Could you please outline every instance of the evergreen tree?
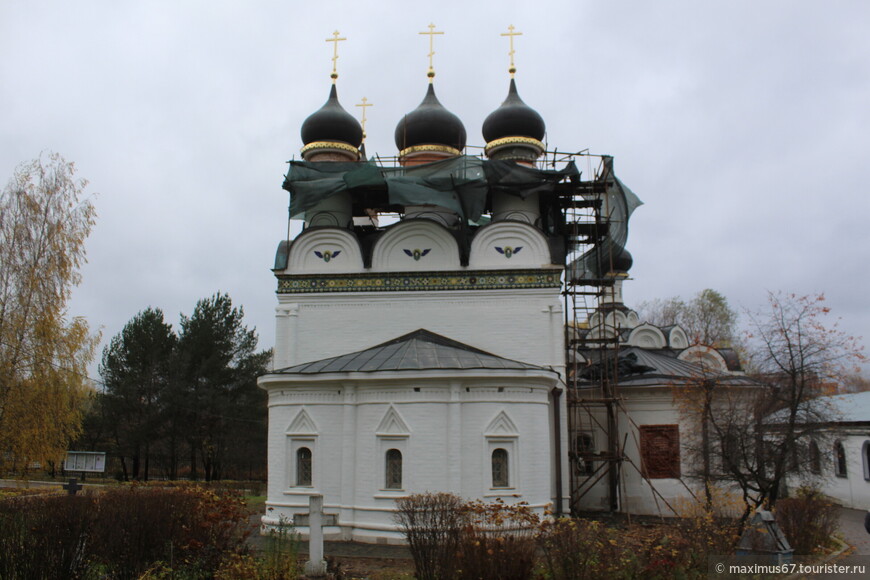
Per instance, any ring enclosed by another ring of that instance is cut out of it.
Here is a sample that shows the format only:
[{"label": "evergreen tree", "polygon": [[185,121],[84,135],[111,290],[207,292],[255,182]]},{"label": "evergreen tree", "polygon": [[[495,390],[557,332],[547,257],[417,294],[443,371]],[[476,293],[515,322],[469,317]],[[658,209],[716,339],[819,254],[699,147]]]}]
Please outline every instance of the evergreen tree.
[{"label": "evergreen tree", "polygon": [[177,355],[177,379],[174,383],[174,403],[177,408],[174,427],[184,429],[176,434],[185,438],[189,446],[191,477],[197,479],[199,462],[201,463],[206,481],[222,478],[230,448],[237,448],[252,439],[261,440],[264,454],[265,410],[265,395],[256,388],[256,376],[264,373],[269,352],[256,353],[257,339],[256,332],[243,326],[243,308],[234,308],[228,295],[219,293],[197,303],[193,313],[190,317],[182,315]]},{"label": "evergreen tree", "polygon": [[168,428],[167,397],[171,379],[171,360],[177,341],[170,325],[165,322],[163,312],[159,309],[147,308],[132,319],[104,350],[100,371],[105,387],[99,410],[107,420],[106,434],[115,454],[120,458],[124,479],[148,479],[153,451]]}]

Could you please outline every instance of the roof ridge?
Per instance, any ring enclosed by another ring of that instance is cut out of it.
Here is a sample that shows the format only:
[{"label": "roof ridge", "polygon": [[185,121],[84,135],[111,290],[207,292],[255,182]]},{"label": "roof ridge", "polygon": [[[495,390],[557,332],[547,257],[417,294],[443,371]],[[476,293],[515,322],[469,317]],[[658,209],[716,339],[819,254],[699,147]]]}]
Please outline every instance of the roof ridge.
[{"label": "roof ridge", "polygon": [[[538,369],[556,372],[550,368],[500,356],[471,346],[425,329],[419,329],[391,340],[357,351],[323,359],[298,364],[274,370],[275,374],[318,373],[332,365],[338,363],[339,368],[328,372],[346,372],[388,370],[383,367],[394,367],[390,370],[437,368],[467,369],[474,368],[511,369]],[[447,356],[447,352],[439,352],[439,348],[460,351]],[[386,348],[394,351],[386,357],[381,356]],[[367,368],[371,362],[376,368]],[[432,358],[423,362],[421,358]]]},{"label": "roof ridge", "polygon": [[385,342],[373,346],[368,348],[377,348],[406,341],[413,339],[419,339],[441,345],[495,357],[504,358],[494,354],[436,333],[424,328],[421,328]]}]

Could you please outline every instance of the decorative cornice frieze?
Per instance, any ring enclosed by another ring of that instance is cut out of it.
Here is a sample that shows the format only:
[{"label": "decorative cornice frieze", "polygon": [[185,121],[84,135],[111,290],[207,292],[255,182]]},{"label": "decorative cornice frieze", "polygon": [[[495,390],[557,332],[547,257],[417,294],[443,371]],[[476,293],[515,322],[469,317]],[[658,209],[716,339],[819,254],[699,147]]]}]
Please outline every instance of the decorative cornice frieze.
[{"label": "decorative cornice frieze", "polygon": [[278,275],[278,294],[338,293],[357,292],[390,292],[425,291],[524,289],[529,288],[561,288],[561,269],[543,270],[528,270],[471,271],[455,272],[401,272],[334,274]]}]

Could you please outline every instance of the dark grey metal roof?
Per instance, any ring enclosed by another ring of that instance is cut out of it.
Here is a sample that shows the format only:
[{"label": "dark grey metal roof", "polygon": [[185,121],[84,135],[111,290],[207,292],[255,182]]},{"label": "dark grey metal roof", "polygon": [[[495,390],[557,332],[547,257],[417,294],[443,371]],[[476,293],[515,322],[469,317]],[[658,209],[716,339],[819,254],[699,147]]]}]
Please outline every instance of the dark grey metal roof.
[{"label": "dark grey metal roof", "polygon": [[742,369],[739,356],[736,351],[730,348],[719,348],[718,351],[725,361],[729,371],[742,371]]},{"label": "dark grey metal roof", "polygon": [[424,329],[418,330],[365,350],[293,366],[278,370],[273,374],[316,374],[320,373],[439,370],[493,369],[514,370],[552,370],[546,368],[500,357]]},{"label": "dark grey metal roof", "polygon": [[[624,385],[648,383],[655,379],[678,382],[690,381],[708,378],[714,378],[718,381],[736,385],[740,384],[751,385],[757,384],[747,377],[735,375],[712,373],[696,363],[681,360],[676,357],[676,352],[659,350],[645,349],[638,347],[619,348],[618,354],[620,361],[627,360],[630,364],[620,366],[619,382]],[[594,350],[580,352],[595,364],[599,364],[600,351]]]},{"label": "dark grey metal roof", "polygon": [[630,353],[634,353],[637,357],[638,363],[652,368],[649,372],[643,374],[647,376],[654,375],[669,377],[698,379],[710,374],[705,372],[699,365],[660,353],[636,347],[631,347],[620,350],[620,356]]}]

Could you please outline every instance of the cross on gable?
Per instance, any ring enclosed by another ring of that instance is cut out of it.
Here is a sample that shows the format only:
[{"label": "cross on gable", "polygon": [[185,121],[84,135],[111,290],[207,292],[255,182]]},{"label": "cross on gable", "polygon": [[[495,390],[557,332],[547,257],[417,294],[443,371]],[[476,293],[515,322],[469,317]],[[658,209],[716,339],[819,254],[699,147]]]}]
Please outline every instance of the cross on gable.
[{"label": "cross on gable", "polygon": [[68,483],[63,484],[61,487],[67,491],[68,495],[76,495],[77,492],[84,488],[78,483],[76,478],[69,478]]}]

